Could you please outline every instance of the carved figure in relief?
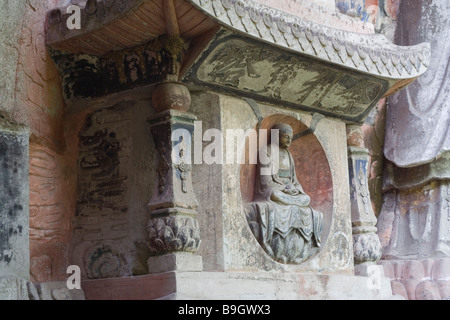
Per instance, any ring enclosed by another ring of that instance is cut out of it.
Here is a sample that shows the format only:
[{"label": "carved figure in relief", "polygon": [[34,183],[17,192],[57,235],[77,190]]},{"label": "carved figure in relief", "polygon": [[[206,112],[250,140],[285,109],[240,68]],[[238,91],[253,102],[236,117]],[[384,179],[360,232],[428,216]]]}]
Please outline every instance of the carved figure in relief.
[{"label": "carved figure in relief", "polygon": [[[306,260],[316,253],[320,247],[323,224],[323,214],[311,208],[310,203],[310,198],[304,191],[296,176],[294,159],[288,149],[293,139],[293,130],[288,124],[276,124],[273,129],[279,129],[279,145],[273,144],[260,151],[256,181],[254,202],[246,204],[245,211],[251,230],[267,254],[280,263],[299,264]],[[263,161],[268,164],[262,164],[261,156],[266,156],[271,161]],[[278,153],[280,159],[274,159]],[[278,148],[278,152],[273,149]],[[264,151],[266,155],[261,155]]]}]

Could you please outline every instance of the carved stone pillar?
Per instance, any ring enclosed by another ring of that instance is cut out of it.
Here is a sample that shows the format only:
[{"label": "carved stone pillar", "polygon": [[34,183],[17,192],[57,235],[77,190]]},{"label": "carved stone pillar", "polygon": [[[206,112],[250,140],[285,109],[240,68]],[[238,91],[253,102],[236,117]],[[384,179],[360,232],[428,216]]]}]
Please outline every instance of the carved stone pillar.
[{"label": "carved stone pillar", "polygon": [[153,195],[148,205],[150,212],[150,219],[148,224],[150,249],[153,255],[148,259],[149,273],[156,273],[174,271],[202,271],[202,258],[193,254],[198,250],[200,243],[200,236],[197,218],[197,210],[198,204],[193,190],[191,172],[192,168],[191,155],[191,140],[194,130],[194,122],[197,118],[187,112],[191,103],[190,93],[183,84],[175,82],[163,82],[157,86],[153,94],[153,104],[158,113],[149,120],[157,154],[156,163],[156,177],[157,181]]},{"label": "carved stone pillar", "polygon": [[381,257],[381,246],[376,227],[377,220],[372,207],[368,185],[369,151],[364,146],[361,129],[360,125],[347,125],[347,139],[349,163],[352,224],[355,269],[355,273],[365,275],[367,266],[375,264]]}]

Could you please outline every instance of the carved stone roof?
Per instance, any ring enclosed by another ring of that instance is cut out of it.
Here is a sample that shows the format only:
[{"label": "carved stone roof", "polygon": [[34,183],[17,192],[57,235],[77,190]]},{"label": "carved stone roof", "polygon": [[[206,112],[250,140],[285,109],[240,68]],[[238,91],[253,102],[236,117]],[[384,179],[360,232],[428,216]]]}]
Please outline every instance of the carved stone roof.
[{"label": "carved stone roof", "polygon": [[[213,27],[215,22],[251,37],[279,47],[359,71],[392,79],[403,79],[416,78],[427,70],[431,56],[429,43],[406,47],[394,45],[382,35],[354,33],[328,27],[258,3],[252,0],[177,0],[176,7],[181,36],[192,38],[202,34]],[[56,10],[50,13],[48,22],[47,43],[54,48],[74,52],[101,55],[108,52],[134,46],[153,39],[165,33],[166,29],[162,0],[103,0],[91,9],[87,7],[82,10],[83,24],[81,30],[69,30],[66,26],[66,21],[70,14],[58,14]]]},{"label": "carved stone roof", "polygon": [[363,34],[348,32],[313,23],[279,10],[262,5],[252,0],[188,0],[220,23],[233,29],[276,46],[360,71],[384,77],[397,79],[417,77],[426,71],[431,57],[430,47],[428,43],[407,47],[396,46],[381,34]]},{"label": "carved stone roof", "polygon": [[[382,35],[365,30],[363,34],[331,27],[332,23],[320,24],[318,18],[313,22],[297,10],[297,15],[251,0],[88,0],[81,12],[81,29],[69,30],[66,23],[72,14],[63,8],[53,10],[48,14],[46,41],[61,72],[66,100],[76,100],[103,96],[112,93],[147,85],[152,85],[164,80],[168,73],[167,63],[174,55],[170,48],[172,44],[182,46],[181,43],[170,43],[171,36],[180,36],[185,42],[187,48],[184,56],[176,54],[180,67],[176,73],[179,81],[225,93],[336,117],[345,121],[362,123],[379,99],[391,95],[409,84],[426,71],[431,59],[430,45],[426,43],[405,47],[395,45]],[[303,2],[291,1],[298,6],[304,6]],[[310,15],[321,14],[313,10]],[[333,18],[339,20],[339,16],[332,14]]]}]

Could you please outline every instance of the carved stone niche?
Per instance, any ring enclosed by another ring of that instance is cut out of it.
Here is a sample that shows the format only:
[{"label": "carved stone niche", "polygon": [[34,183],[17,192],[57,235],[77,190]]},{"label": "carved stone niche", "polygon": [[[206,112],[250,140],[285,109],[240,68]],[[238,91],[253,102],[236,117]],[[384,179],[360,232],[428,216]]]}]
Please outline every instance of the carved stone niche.
[{"label": "carved stone niche", "polygon": [[[330,273],[353,274],[352,223],[347,152],[346,123],[361,124],[379,99],[400,90],[426,71],[430,58],[430,48],[427,43],[405,48],[396,46],[380,35],[344,31],[309,20],[307,16],[300,16],[266,5],[265,1],[243,0],[107,0],[101,1],[89,0],[81,15],[85,20],[80,30],[68,30],[65,25],[69,16],[62,7],[49,13],[46,42],[60,71],[66,100],[72,109],[76,105],[84,107],[85,98],[100,103],[105,96],[139,88],[148,88],[168,81],[175,82],[174,95],[186,85],[191,89],[201,89],[205,94],[196,95],[188,114],[188,101],[181,102],[182,109],[175,104],[162,107],[154,96],[153,106],[157,114],[151,117],[150,124],[158,157],[155,163],[157,184],[149,204],[150,220],[138,226],[148,227],[149,237],[159,246],[147,265],[153,272],[174,271],[181,265],[185,271],[198,271],[201,264],[192,259],[184,259],[186,254],[203,258],[203,271],[266,271],[281,270],[319,274]],[[259,120],[266,129],[281,118],[292,125],[297,134],[309,129],[315,133],[300,137],[292,146],[299,178],[312,198],[313,206],[324,214],[323,241],[319,252],[301,264],[289,265],[277,262],[266,254],[253,235],[243,210],[245,203],[251,201],[252,179],[247,179],[252,169],[236,164],[212,166],[200,165],[191,167],[171,162],[171,152],[178,146],[169,136],[180,124],[189,132],[195,131],[194,120],[203,121],[204,129],[215,128],[225,132],[229,129],[255,129]],[[205,273],[176,274],[177,284],[208,285]],[[174,229],[189,230],[190,240],[171,236]],[[101,248],[107,261],[112,260],[107,242]],[[306,2],[287,0],[288,4],[300,9]],[[316,126],[312,113],[319,113],[325,116]],[[256,99],[256,108],[243,98]],[[198,246],[198,228],[201,232],[202,246]],[[200,296],[202,291],[188,292]],[[146,122],[142,118],[134,123]]]},{"label": "carved stone niche", "polygon": [[[238,270],[247,271],[281,271],[313,273],[322,272],[352,273],[353,267],[351,216],[350,210],[345,125],[341,122],[323,117],[318,123],[314,134],[305,135],[295,140],[289,149],[295,159],[297,176],[305,191],[311,198],[313,208],[323,213],[324,219],[321,248],[316,254],[301,264],[291,264],[279,263],[266,253],[253,234],[246,217],[244,207],[253,200],[256,172],[255,165],[235,163],[226,165],[198,166],[194,168],[193,181],[199,203],[199,220],[203,244],[197,253],[202,254],[205,272],[219,270],[228,271]],[[259,120],[250,104],[244,100],[212,93],[193,96],[193,112],[203,124],[205,130],[211,127],[218,127],[224,134],[228,130],[256,130]],[[260,129],[271,128],[273,124],[280,122],[287,123],[293,127],[295,136],[310,129],[313,118],[311,114],[298,111],[288,111],[284,109],[260,103],[254,103],[263,118]],[[229,153],[228,138],[225,138],[224,155]],[[249,146],[244,143],[241,152],[247,152]],[[197,106],[209,106],[200,113]],[[220,121],[214,112],[221,109]],[[208,153],[208,144],[204,145],[204,153]],[[210,181],[207,187],[202,181]]]}]

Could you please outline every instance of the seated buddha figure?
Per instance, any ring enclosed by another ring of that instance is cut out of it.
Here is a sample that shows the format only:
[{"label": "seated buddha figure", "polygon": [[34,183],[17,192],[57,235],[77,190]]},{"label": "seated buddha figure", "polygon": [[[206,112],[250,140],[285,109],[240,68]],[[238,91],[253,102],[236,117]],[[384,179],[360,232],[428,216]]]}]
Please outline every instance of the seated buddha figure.
[{"label": "seated buddha figure", "polygon": [[[260,150],[255,186],[255,196],[253,202],[245,204],[245,213],[251,230],[266,253],[276,261],[286,264],[297,264],[302,263],[317,252],[321,243],[321,234],[323,223],[323,214],[311,208],[310,203],[310,198],[304,191],[296,176],[294,159],[288,149],[293,140],[293,131],[290,125],[284,124],[276,124],[272,129],[278,130],[279,136],[279,143],[273,143]],[[261,161],[262,157],[266,161]]]}]

